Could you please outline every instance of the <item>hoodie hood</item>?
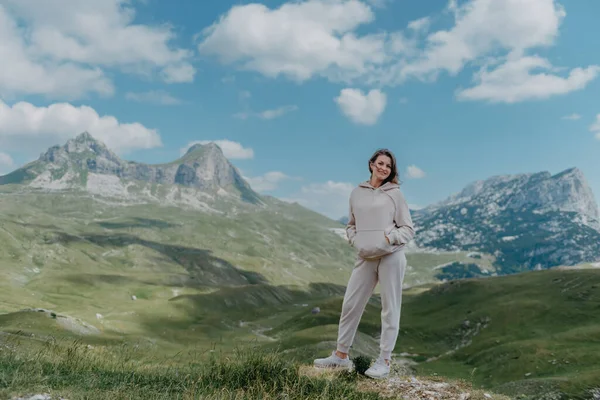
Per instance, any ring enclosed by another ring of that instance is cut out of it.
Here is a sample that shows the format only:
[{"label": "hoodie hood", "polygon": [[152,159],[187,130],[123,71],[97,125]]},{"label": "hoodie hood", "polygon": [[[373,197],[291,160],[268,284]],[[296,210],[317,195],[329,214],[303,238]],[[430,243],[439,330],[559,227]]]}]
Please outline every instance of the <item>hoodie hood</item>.
[{"label": "hoodie hood", "polygon": [[399,189],[399,184],[390,182],[387,182],[379,187],[380,188],[376,188],[371,185],[369,181],[364,181],[358,185],[359,187],[371,189],[375,190],[376,189],[380,189],[384,191],[388,191],[394,189]]}]

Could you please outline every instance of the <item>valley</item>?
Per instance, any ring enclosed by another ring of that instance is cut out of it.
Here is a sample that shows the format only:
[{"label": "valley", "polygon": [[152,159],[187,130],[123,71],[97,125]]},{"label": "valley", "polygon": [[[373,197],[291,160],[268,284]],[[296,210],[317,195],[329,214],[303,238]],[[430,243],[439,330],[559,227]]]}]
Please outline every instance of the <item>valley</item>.
[{"label": "valley", "polygon": [[[103,360],[136,350],[136,366],[172,365],[178,368],[189,363],[202,363],[215,353],[230,358],[238,348],[256,348],[304,364],[331,351],[335,343],[341,301],[355,256],[344,235],[344,225],[301,206],[255,193],[216,145],[196,146],[175,162],[151,167],[122,161],[87,133],[61,146],[53,147],[38,160],[0,179],[0,344],[32,352],[50,340],[68,348],[73,341],[87,345]],[[578,399],[600,386],[598,295],[600,233],[589,195],[577,170],[561,175],[518,176],[499,180],[513,194],[530,190],[541,179],[543,187],[577,187],[559,203],[522,201],[515,207],[511,196],[499,194],[498,178],[470,190],[443,203],[415,212],[416,241],[406,247],[408,266],[405,278],[401,333],[394,353],[403,374],[466,380],[478,388],[510,396],[567,395]],[[354,353],[374,357],[378,353],[379,301],[377,289],[358,330]]]}]

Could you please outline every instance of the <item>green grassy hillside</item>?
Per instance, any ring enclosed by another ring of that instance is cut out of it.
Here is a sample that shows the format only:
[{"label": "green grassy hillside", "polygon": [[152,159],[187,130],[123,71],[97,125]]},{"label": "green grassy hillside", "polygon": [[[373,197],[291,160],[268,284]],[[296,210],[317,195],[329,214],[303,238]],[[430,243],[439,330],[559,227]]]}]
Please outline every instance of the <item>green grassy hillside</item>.
[{"label": "green grassy hillside", "polygon": [[[136,345],[152,357],[169,357],[173,365],[189,363],[212,351],[230,354],[236,346],[256,345],[268,351],[282,351],[291,361],[306,363],[334,348],[342,294],[354,261],[354,252],[340,235],[341,225],[301,207],[266,198],[267,207],[241,206],[222,213],[146,204],[127,204],[68,193],[21,192],[16,187],[2,186],[0,192],[0,314],[0,334],[26,339],[16,350],[26,352],[49,337],[77,341],[120,357],[120,346]],[[509,394],[559,392],[579,397],[600,385],[598,346],[600,336],[598,287],[600,272],[594,268],[554,270],[494,278],[493,256],[458,253],[408,253],[407,285],[419,285],[405,291],[401,332],[395,354],[421,375],[435,374],[472,381],[476,386]],[[378,353],[379,302],[374,296],[360,326],[355,345],[356,354],[374,356]],[[479,274],[487,277],[439,284],[439,279],[452,279]],[[45,308],[48,312],[22,310],[29,308]],[[311,314],[312,307],[320,307],[320,313]]]},{"label": "green grassy hillside", "polygon": [[[124,205],[97,198],[70,193],[22,192],[3,185],[0,189],[0,275],[0,312],[14,311],[26,307],[59,308],[64,311],[94,316],[96,312],[118,311],[124,301],[129,306],[131,295],[160,302],[180,294],[200,293],[222,287],[253,284],[292,285],[304,286],[312,282],[325,282],[345,285],[354,262],[354,251],[340,235],[341,225],[302,207],[267,198],[267,207],[241,206],[224,214],[150,204]],[[408,255],[409,267],[406,276],[406,284],[411,285],[436,281],[437,266],[457,261],[478,263],[484,268],[489,268],[492,258],[471,259],[464,253],[417,253]]]},{"label": "green grassy hillside", "polygon": [[461,380],[444,382],[438,378],[397,378],[393,381],[373,381],[356,372],[334,372],[320,371],[294,362],[281,353],[267,353],[255,348],[235,351],[235,357],[224,358],[217,354],[207,357],[195,358],[192,362],[175,364],[159,357],[148,359],[146,350],[134,347],[121,347],[116,351],[109,351],[93,346],[76,343],[47,342],[23,351],[19,340],[5,340],[0,336],[0,397],[17,399],[64,398],[73,399],[187,399],[242,400],[251,399],[328,400],[431,399],[432,392],[440,399],[467,398],[471,400],[508,400],[507,397],[475,389],[467,382]]},{"label": "green grassy hillside", "polygon": [[[585,398],[593,388],[600,388],[600,270],[552,270],[519,274],[501,277],[455,281],[433,287],[421,293],[405,295],[401,323],[401,332],[395,352],[417,362],[415,369],[419,373],[471,379],[477,385],[511,395],[556,392],[566,393],[573,398]],[[272,333],[288,347],[321,341],[334,341],[337,333],[334,328],[341,304],[339,297],[320,304],[322,312],[317,315],[298,313],[275,328]],[[360,328],[364,335],[377,335],[379,328],[379,309],[375,303],[368,307]],[[298,356],[307,363],[313,355],[308,351]]]},{"label": "green grassy hillside", "polygon": [[[433,286],[428,290],[412,289],[405,291],[400,335],[395,351],[395,361],[402,361],[418,376],[439,376],[471,382],[477,389],[509,395],[514,398],[540,399],[547,394],[558,398],[585,399],[600,386],[600,333],[599,300],[600,270],[550,270],[499,277],[456,281]],[[62,318],[35,311],[8,314],[0,317],[0,330],[25,340],[21,347],[25,353],[38,346],[30,340],[43,340],[48,333],[62,341],[74,339],[99,351],[126,357],[120,353],[133,344],[141,352],[134,359],[142,365],[156,365],[158,358],[161,365],[174,367],[205,362],[214,353],[232,358],[237,347],[257,347],[270,353],[278,353],[291,362],[308,365],[316,357],[326,355],[335,345],[343,287],[323,283],[301,290],[283,286],[255,285],[217,290],[199,295],[181,295],[168,301],[170,312],[141,312],[148,300],[133,301],[139,323],[137,332],[120,333],[106,324],[126,320],[127,315],[94,324],[104,326],[100,334],[81,333],[58,320]],[[374,357],[378,353],[379,315],[380,305],[376,295],[368,306],[360,326],[352,356],[363,355]],[[321,307],[319,314],[310,313],[314,306]]]}]

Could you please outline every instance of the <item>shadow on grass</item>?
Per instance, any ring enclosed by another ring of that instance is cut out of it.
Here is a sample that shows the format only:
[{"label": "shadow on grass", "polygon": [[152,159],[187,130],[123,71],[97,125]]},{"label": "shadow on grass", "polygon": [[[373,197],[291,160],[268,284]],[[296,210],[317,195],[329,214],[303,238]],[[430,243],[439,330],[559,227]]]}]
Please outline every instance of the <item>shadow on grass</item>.
[{"label": "shadow on grass", "polygon": [[152,282],[127,276],[107,274],[100,274],[78,273],[76,274],[71,274],[61,277],[61,279],[78,286],[95,286],[99,284],[105,284],[109,285],[122,286],[134,284],[141,284],[155,286],[168,286],[161,282]]},{"label": "shadow on grass", "polygon": [[72,243],[90,243],[101,247],[114,248],[120,248],[132,245],[139,245],[158,252],[167,258],[183,267],[188,273],[188,277],[182,282],[180,286],[200,287],[209,288],[213,287],[266,284],[267,280],[262,274],[240,269],[227,261],[212,255],[210,251],[186,246],[165,244],[140,238],[129,234],[97,234],[75,235],[55,231],[52,238],[46,240],[47,244],[59,243],[65,245]]},{"label": "shadow on grass", "polygon": [[169,327],[170,333],[176,335],[183,340],[197,341],[202,334],[213,338],[235,334],[238,328],[242,329],[240,321],[245,323],[289,313],[290,319],[295,314],[306,314],[320,319],[321,315],[311,313],[312,307],[325,303],[334,298],[341,298],[345,290],[344,286],[326,283],[312,283],[306,289],[284,286],[275,286],[266,284],[247,286],[223,288],[210,293],[178,296],[170,300],[174,307],[178,308],[183,316],[179,319],[148,317],[141,321],[147,331],[160,336],[165,330],[165,326]]},{"label": "shadow on grass", "polygon": [[196,305],[195,309],[204,312],[219,312],[223,311],[242,312],[246,317],[267,315],[274,307],[285,306],[291,306],[300,302],[327,299],[344,295],[345,286],[327,283],[311,283],[306,290],[288,286],[276,286],[265,284],[250,286],[222,288],[214,292],[204,294],[186,295],[177,296],[169,300],[175,302],[185,300],[185,303]]},{"label": "shadow on grass", "polygon": [[[39,229],[54,230],[59,229],[59,227],[53,224],[52,225],[40,224],[24,222],[17,221],[13,219],[3,219],[3,221],[8,222],[8,223],[18,225],[27,228],[34,228]],[[10,216],[14,217],[14,214]]]},{"label": "shadow on grass", "polygon": [[153,228],[164,229],[176,227],[181,226],[180,224],[176,224],[156,219],[136,217],[132,217],[128,221],[116,222],[100,222],[96,224],[106,229],[115,229],[138,228]]},{"label": "shadow on grass", "polygon": [[[164,221],[158,219],[137,217],[131,217],[118,222],[111,222],[105,221],[94,223],[102,228],[114,230],[133,228],[140,228],[163,229],[172,228],[180,226],[182,224],[176,224]],[[59,229],[59,227],[53,224],[51,225],[37,224],[6,219],[5,221],[25,227],[32,228],[54,230]]]}]

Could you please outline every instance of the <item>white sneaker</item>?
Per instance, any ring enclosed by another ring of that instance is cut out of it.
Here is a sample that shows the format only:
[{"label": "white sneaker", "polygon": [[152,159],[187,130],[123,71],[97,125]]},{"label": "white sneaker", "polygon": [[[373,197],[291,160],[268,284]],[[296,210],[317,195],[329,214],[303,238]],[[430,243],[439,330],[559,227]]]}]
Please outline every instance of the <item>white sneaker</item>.
[{"label": "white sneaker", "polygon": [[352,370],[353,364],[351,360],[347,357],[343,359],[337,356],[334,350],[329,357],[316,359],[314,361],[314,366],[320,368],[324,368],[345,369]]},{"label": "white sneaker", "polygon": [[365,370],[365,375],[375,379],[379,379],[384,378],[388,376],[390,372],[390,367],[385,361],[385,360],[380,357],[375,362],[366,372]]}]

